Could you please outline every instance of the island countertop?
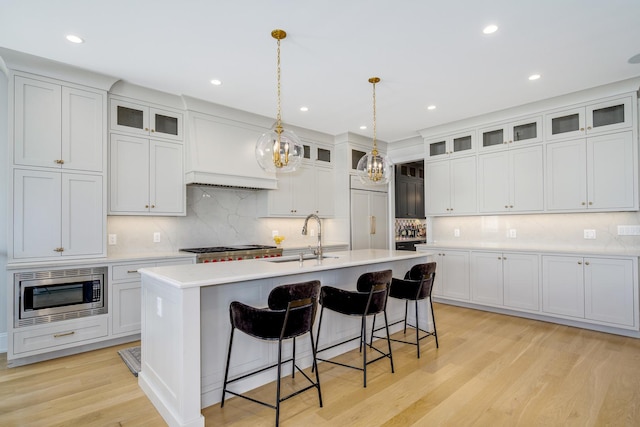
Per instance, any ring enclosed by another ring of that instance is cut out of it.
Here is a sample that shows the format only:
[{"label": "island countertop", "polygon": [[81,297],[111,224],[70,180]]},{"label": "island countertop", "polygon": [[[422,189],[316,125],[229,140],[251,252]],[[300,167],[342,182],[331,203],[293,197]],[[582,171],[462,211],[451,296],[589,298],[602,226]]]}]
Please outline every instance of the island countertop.
[{"label": "island countertop", "polygon": [[210,263],[159,267],[140,269],[141,274],[161,279],[164,283],[180,289],[208,286],[305,273],[351,267],[376,263],[424,257],[430,253],[423,252],[371,249],[332,252],[325,254],[326,258],[319,262],[316,258],[306,259],[300,264],[297,256],[236,261],[232,262]]}]

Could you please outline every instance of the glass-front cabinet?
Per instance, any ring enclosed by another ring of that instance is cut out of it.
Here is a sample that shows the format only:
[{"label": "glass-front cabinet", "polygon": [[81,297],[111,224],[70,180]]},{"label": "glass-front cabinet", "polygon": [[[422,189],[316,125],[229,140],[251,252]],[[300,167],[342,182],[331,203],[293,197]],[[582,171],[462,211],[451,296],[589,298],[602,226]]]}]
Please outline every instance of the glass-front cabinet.
[{"label": "glass-front cabinet", "polygon": [[126,132],[131,134],[152,136],[158,138],[177,140],[183,140],[183,118],[181,113],[152,107],[147,105],[139,104],[120,99],[114,97],[110,99],[110,130],[115,131]]},{"label": "glass-front cabinet", "polygon": [[485,151],[489,149],[502,149],[509,148],[512,144],[520,145],[523,143],[537,143],[542,142],[542,117],[538,116],[511,122],[498,124],[480,129],[478,133],[480,137],[480,150]]},{"label": "glass-front cabinet", "polygon": [[614,131],[631,127],[633,122],[632,111],[632,97],[624,97],[559,111],[552,112],[545,115],[545,136],[547,140],[570,138],[584,136],[606,132]]},{"label": "glass-front cabinet", "polygon": [[475,149],[475,144],[476,134],[475,130],[462,132],[437,138],[426,139],[426,160],[437,160],[458,155],[471,154]]}]

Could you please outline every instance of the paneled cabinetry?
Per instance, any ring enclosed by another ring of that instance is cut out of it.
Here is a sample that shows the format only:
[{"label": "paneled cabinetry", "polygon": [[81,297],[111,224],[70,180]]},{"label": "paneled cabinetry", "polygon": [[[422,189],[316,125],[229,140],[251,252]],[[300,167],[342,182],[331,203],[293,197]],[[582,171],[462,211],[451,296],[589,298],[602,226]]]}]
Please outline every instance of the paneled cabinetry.
[{"label": "paneled cabinetry", "polygon": [[544,169],[543,162],[543,147],[539,145],[529,147],[512,149],[478,155],[478,208],[480,213],[507,212],[535,212],[542,211],[544,207],[543,184]]},{"label": "paneled cabinetry", "polygon": [[400,164],[395,166],[395,218],[425,218],[424,188],[424,168],[422,162],[416,163]]},{"label": "paneled cabinetry", "polygon": [[105,255],[106,213],[104,172],[106,163],[106,91],[24,73],[14,73],[13,78],[13,144],[9,147],[12,153],[11,192],[10,204],[12,215],[10,258],[20,260],[53,259],[63,257],[99,257]]},{"label": "paneled cabinetry", "polygon": [[545,114],[545,139],[548,140],[582,137],[599,133],[615,131],[632,127],[634,121],[632,104],[634,100],[630,97],[616,98],[565,109],[558,110]]},{"label": "paneled cabinetry", "polygon": [[389,249],[389,244],[388,192],[384,191],[372,191],[351,188],[351,250],[364,249]]},{"label": "paneled cabinetry", "polygon": [[476,156],[436,162],[430,162],[425,165],[426,207],[426,213],[430,215],[441,215],[445,214],[456,215],[472,214],[477,212],[476,199]]},{"label": "paneled cabinetry", "polygon": [[464,300],[466,301],[470,299],[469,276],[469,251],[443,250],[436,249],[435,261],[437,262],[437,269],[433,292],[434,296],[440,296],[457,300]]},{"label": "paneled cabinetry", "polygon": [[497,252],[480,252],[472,251],[471,256],[471,300],[479,303],[512,308],[522,310],[530,310],[535,311],[539,310],[539,256],[532,254]]},{"label": "paneled cabinetry", "polygon": [[506,123],[498,124],[486,127],[479,130],[480,140],[480,150],[485,151],[491,149],[501,149],[507,146],[513,145],[518,146],[525,144],[537,143],[542,142],[542,117],[539,116]]},{"label": "paneled cabinetry", "polygon": [[177,111],[146,105],[133,100],[112,96],[110,99],[110,130],[118,132],[123,132],[143,136],[150,136],[154,138],[169,139],[179,141],[183,141],[183,114]]},{"label": "paneled cabinetry", "polygon": [[638,204],[637,171],[637,152],[634,148],[633,131],[627,131],[592,137],[549,143],[546,148],[546,189],[545,193],[547,210],[553,211],[590,210],[624,210],[637,209]]},{"label": "paneled cabinetry", "polygon": [[543,278],[542,285],[543,301],[542,310],[547,313],[604,323],[619,327],[638,327],[638,312],[637,275],[633,259],[568,256],[543,256]]},{"label": "paneled cabinetry", "polygon": [[14,178],[13,216],[14,220],[13,234],[13,258],[20,259],[77,256],[98,256],[103,254],[106,231],[106,220],[104,210],[102,176],[96,175],[65,173],[38,170],[14,169]]},{"label": "paneled cabinetry", "polygon": [[110,173],[109,214],[126,215],[186,215],[185,191],[183,169],[183,145],[179,143],[142,138],[111,133],[109,155],[110,160],[109,169]]},{"label": "paneled cabinetry", "polygon": [[102,172],[106,132],[105,124],[106,114],[106,92],[64,85],[54,80],[42,78],[42,80],[16,75],[14,79],[14,164],[24,166],[44,167],[57,169]]},{"label": "paneled cabinetry", "polygon": [[426,142],[426,160],[438,160],[463,155],[468,155],[474,153],[476,146],[476,133],[474,129],[470,131],[465,131],[441,137],[428,139]]}]

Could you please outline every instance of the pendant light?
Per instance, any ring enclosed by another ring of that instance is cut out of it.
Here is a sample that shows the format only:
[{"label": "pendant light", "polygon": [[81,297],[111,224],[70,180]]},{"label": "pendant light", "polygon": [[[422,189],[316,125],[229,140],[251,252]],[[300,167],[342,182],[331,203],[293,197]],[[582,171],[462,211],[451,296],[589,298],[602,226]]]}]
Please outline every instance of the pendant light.
[{"label": "pendant light", "polygon": [[388,184],[391,173],[391,166],[386,157],[378,152],[376,136],[376,95],[375,90],[376,84],[380,82],[380,77],[372,77],[368,80],[373,86],[373,148],[371,152],[363,156],[358,162],[356,170],[361,182],[366,185]]},{"label": "pendant light", "polygon": [[277,40],[277,120],[274,128],[262,135],[258,140],[256,144],[255,151],[256,158],[259,164],[265,171],[272,172],[286,173],[295,171],[300,164],[304,153],[302,144],[297,136],[290,130],[285,130],[282,125],[281,114],[280,53],[280,41],[286,37],[286,32],[280,29],[276,29],[271,32],[271,36]]}]

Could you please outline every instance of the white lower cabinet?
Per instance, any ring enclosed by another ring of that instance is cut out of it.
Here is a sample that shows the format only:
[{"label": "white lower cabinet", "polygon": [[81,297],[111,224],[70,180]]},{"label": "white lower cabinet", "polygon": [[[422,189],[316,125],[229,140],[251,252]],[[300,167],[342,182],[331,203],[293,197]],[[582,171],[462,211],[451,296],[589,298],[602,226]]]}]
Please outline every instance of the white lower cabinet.
[{"label": "white lower cabinet", "polygon": [[543,312],[593,321],[620,327],[638,327],[637,265],[634,269],[634,259],[567,256],[543,256],[543,287]]},{"label": "white lower cabinet", "polygon": [[475,252],[471,252],[471,301],[480,303],[517,309],[539,311],[539,266],[538,255],[518,253],[488,252]]},{"label": "white lower cabinet", "polygon": [[42,352],[42,350],[53,351],[81,344],[86,341],[108,336],[108,323],[106,315],[100,315],[86,318],[55,323],[51,323],[45,326],[33,327],[27,328],[13,333],[13,353],[17,355],[33,352]]},{"label": "white lower cabinet", "polygon": [[469,275],[469,251],[438,250],[435,259],[437,263],[437,267],[433,294],[437,296],[449,297],[454,299],[465,300],[470,300]]},{"label": "white lower cabinet", "polygon": [[150,268],[163,266],[192,264],[194,260],[190,258],[180,258],[182,259],[156,260],[152,260],[145,262],[138,262],[117,264],[112,266],[110,278],[111,282],[111,294],[112,335],[127,335],[140,333],[141,327],[141,280],[138,270],[144,268]]}]

